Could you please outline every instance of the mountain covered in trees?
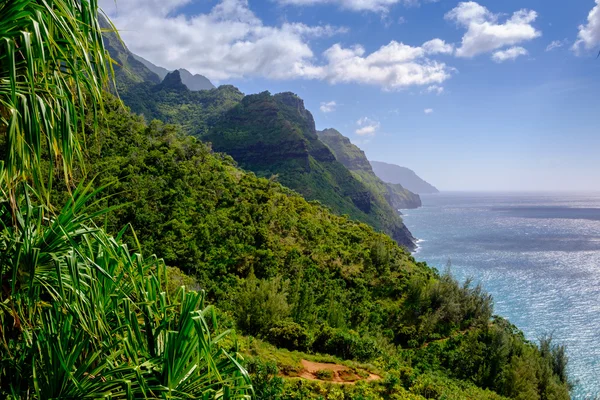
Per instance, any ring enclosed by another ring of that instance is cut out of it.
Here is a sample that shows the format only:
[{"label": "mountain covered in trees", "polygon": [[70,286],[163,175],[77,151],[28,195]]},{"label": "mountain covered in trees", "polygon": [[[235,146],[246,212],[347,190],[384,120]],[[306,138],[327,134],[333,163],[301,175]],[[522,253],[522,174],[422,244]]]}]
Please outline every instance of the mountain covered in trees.
[{"label": "mountain covered in trees", "polygon": [[417,208],[421,206],[421,201],[419,196],[406,189],[401,185],[384,182],[376,176],[364,152],[338,131],[330,128],[317,132],[320,140],[328,146],[334,154],[337,160],[350,170],[354,176],[370,188],[372,192],[381,197],[396,210],[401,209],[406,209]]},{"label": "mountain covered in trees", "polygon": [[405,187],[414,193],[425,194],[439,193],[438,189],[421,178],[412,170],[402,166],[375,161],[371,161],[370,163],[374,172],[382,181],[393,184],[399,184]]},{"label": "mountain covered in trees", "polygon": [[[239,169],[232,157],[214,151],[180,127],[156,121],[149,123],[123,109],[117,100],[106,99],[106,117],[100,124],[101,130],[87,137],[86,174],[95,177],[96,186],[107,186],[98,207],[115,209],[99,219],[108,231],[119,232],[124,225],[134,228],[136,235],[123,235],[133,249],[141,244],[145,252],[159,254],[169,267],[169,289],[174,291],[181,285],[206,291],[209,300],[218,307],[221,324],[236,329],[240,336],[225,350],[243,352],[246,367],[250,371],[257,399],[404,399],[421,400],[435,398],[495,400],[529,398],[569,399],[564,348],[544,339],[541,348],[525,340],[522,333],[505,320],[493,316],[492,299],[478,285],[462,284],[416,260],[403,248],[368,225],[333,213],[319,202],[309,201],[277,182]],[[301,379],[306,372],[301,360],[323,361],[347,368],[356,385],[329,384],[325,371],[312,381]],[[367,371],[382,378],[369,382],[359,377]],[[69,199],[67,190],[54,194],[60,198]],[[76,171],[76,181],[84,176],[84,171]]]},{"label": "mountain covered in trees", "polygon": [[[340,215],[348,215],[390,235],[395,241],[409,249],[414,249],[414,238],[395,211],[397,207],[393,206],[376,189],[362,181],[337,160],[329,148],[319,140],[312,115],[304,106],[303,100],[291,93],[271,94],[267,92],[246,96],[233,86],[225,85],[213,90],[191,91],[183,83],[180,70],[176,70],[167,74],[161,83],[140,79],[136,81],[129,79],[119,85],[121,98],[133,111],[145,115],[149,120],[156,119],[182,126],[186,132],[211,144],[215,150],[229,154],[244,169],[263,177],[273,178],[311,200],[318,200]],[[120,58],[129,60],[130,52],[120,43]],[[405,204],[417,205],[412,198]]]},{"label": "mountain covered in trees", "polygon": [[[383,210],[381,184],[375,185],[361,153],[341,140],[342,147],[322,142],[301,99],[290,93],[272,95],[268,92],[246,96],[231,85],[194,93],[183,84],[179,71],[173,71],[160,82],[138,79],[119,84],[122,99],[151,123],[124,110],[118,101],[107,97],[100,132],[87,135],[86,168],[75,171],[75,181],[95,175],[95,185],[107,187],[97,207],[114,209],[99,221],[112,233],[130,225],[137,234],[122,236],[133,249],[139,245],[149,254],[158,254],[169,267],[169,292],[184,284],[191,289],[203,289],[218,308],[218,318],[225,327],[236,328],[239,338],[223,349],[244,354],[243,365],[250,371],[256,399],[519,399],[569,399],[564,348],[544,339],[540,346],[527,342],[515,326],[493,315],[492,299],[478,286],[457,283],[449,274],[442,274],[418,261],[385,234],[361,207],[369,204],[372,210]],[[326,370],[316,372],[314,380],[303,380],[305,360],[343,364],[355,385],[333,385]],[[69,191],[55,189],[54,197],[68,200]],[[326,193],[328,197],[307,202],[315,192]],[[376,376],[372,382],[360,376]]]},{"label": "mountain covered in trees", "polygon": [[[344,399],[394,400],[455,399],[569,399],[565,349],[544,338],[538,346],[526,341],[516,327],[493,315],[492,298],[471,282],[461,283],[417,261],[391,238],[368,225],[335,213],[318,201],[310,201],[280,183],[240,169],[234,159],[189,134],[191,128],[136,116],[105,88],[110,81],[95,1],[84,0],[10,1],[0,8],[0,55],[0,82],[12,84],[12,91],[0,91],[0,115],[13,115],[0,123],[0,265],[3,286],[0,292],[0,396],[11,399],[105,399],[194,398],[217,400]],[[290,130],[301,130],[309,115],[290,94],[275,96],[263,93],[248,106],[270,102],[266,108],[280,107],[272,122],[274,128],[291,121]],[[217,107],[202,102],[196,109],[206,129],[224,122],[218,109],[226,109],[243,122],[247,111],[231,106],[236,90],[223,89],[232,96]],[[148,94],[187,90],[176,71],[150,87]],[[117,70],[117,88],[139,90],[144,80],[130,71]],[[305,150],[321,152],[315,160],[328,153],[305,137]],[[296,112],[276,104],[280,100],[287,106],[296,105]],[[123,52],[131,68],[140,68]],[[31,40],[32,46],[22,46],[22,37]],[[167,116],[170,108],[154,104]],[[44,115],[58,123],[39,122]]]},{"label": "mountain covered in trees", "polygon": [[208,132],[200,136],[202,140],[212,143],[214,149],[231,155],[243,169],[255,172],[258,176],[269,177],[276,175],[279,182],[286,186],[295,190],[310,200],[319,200],[339,214],[347,214],[352,218],[369,224],[379,230],[387,233],[401,245],[412,248],[412,237],[400,218],[384,197],[374,188],[361,180],[336,159],[331,150],[318,137],[312,115],[304,106],[302,99],[292,93],[283,93],[272,95],[266,91],[259,94],[245,96],[240,103],[222,115]]}]

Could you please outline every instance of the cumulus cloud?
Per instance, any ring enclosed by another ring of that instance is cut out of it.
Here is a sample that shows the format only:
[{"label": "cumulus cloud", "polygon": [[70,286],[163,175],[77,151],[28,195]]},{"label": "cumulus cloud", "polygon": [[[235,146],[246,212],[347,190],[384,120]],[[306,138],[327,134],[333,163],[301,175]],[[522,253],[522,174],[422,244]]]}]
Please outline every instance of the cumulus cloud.
[{"label": "cumulus cloud", "polygon": [[194,73],[199,73],[216,80],[252,76],[263,76],[275,79],[286,79],[300,77],[313,77],[319,74],[312,62],[314,55],[308,43],[309,37],[330,36],[344,31],[344,29],[328,26],[309,26],[297,23],[285,23],[277,27],[264,25],[249,8],[246,0],[221,0],[209,13],[191,16],[182,15],[178,10],[190,0],[119,0],[116,6],[114,0],[100,0],[101,5],[119,29],[122,37],[132,51],[169,69],[185,67]]},{"label": "cumulus cloud", "polygon": [[391,7],[398,4],[402,4],[406,6],[418,6],[422,2],[430,3],[440,1],[438,0],[273,0],[280,4],[286,5],[305,6],[309,6],[323,4],[333,4],[345,9],[355,11],[388,12]]},{"label": "cumulus cloud", "polygon": [[583,24],[579,26],[578,40],[575,43],[572,48],[574,51],[579,53],[583,49],[590,50],[600,44],[600,0],[596,0],[596,6],[592,8],[588,16],[587,24]]},{"label": "cumulus cloud", "polygon": [[429,55],[449,53],[450,46],[438,39],[416,47],[393,41],[367,56],[364,47],[358,45],[346,48],[337,43],[324,52],[324,56],[327,62],[323,69],[324,78],[332,83],[349,82],[378,85],[387,90],[395,90],[402,89],[412,86],[419,86],[440,84],[450,78],[453,70],[444,63],[430,59]]},{"label": "cumulus cloud", "polygon": [[431,114],[435,111],[431,108],[428,108],[424,110],[424,113],[427,114]]},{"label": "cumulus cloud", "polygon": [[454,21],[460,26],[467,30],[462,39],[461,45],[454,53],[459,57],[472,57],[484,53],[488,53],[506,47],[529,41],[542,35],[532,24],[537,18],[537,13],[532,10],[521,9],[503,22],[500,22],[501,16],[491,12],[485,7],[473,1],[459,3],[459,5],[445,15],[446,20]]},{"label": "cumulus cloud", "polygon": [[380,123],[376,121],[370,119],[366,117],[362,117],[364,118],[359,119],[356,123],[358,127],[355,132],[358,136],[374,136],[379,128],[380,127]]},{"label": "cumulus cloud", "polygon": [[508,49],[499,51],[493,53],[492,58],[495,62],[500,63],[510,60],[514,60],[518,57],[530,54],[525,48],[521,47],[513,47]]},{"label": "cumulus cloud", "polygon": [[413,86],[439,85],[451,77],[453,69],[431,57],[454,53],[454,47],[439,39],[434,39],[419,46],[412,46],[393,41],[368,55],[361,45],[346,47],[336,43],[321,54],[314,54],[310,44],[311,38],[337,36],[348,30],[328,25],[311,26],[300,23],[284,23],[278,26],[265,25],[250,9],[247,0],[221,0],[207,14],[185,15],[179,10],[191,0],[119,0],[116,6],[114,0],[100,0],[101,4],[119,29],[124,40],[133,52],[168,69],[184,68],[214,80],[259,77],[282,80],[287,79],[306,79],[321,80],[333,83],[353,83],[377,85],[386,90],[398,90]]},{"label": "cumulus cloud", "polygon": [[321,102],[320,109],[321,112],[325,113],[329,113],[335,111],[337,105],[335,101],[331,101],[329,102]]}]

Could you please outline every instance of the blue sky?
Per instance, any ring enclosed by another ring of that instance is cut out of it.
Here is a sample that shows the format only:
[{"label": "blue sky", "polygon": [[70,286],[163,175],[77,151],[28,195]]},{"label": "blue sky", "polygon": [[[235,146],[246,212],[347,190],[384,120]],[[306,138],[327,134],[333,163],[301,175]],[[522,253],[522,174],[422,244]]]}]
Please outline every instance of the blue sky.
[{"label": "blue sky", "polygon": [[334,127],[353,140],[371,159],[407,166],[443,190],[516,190],[521,191],[600,190],[600,121],[596,119],[600,96],[600,60],[595,59],[600,49],[600,6],[593,0],[520,0],[462,2],[454,0],[219,0],[117,0],[101,0],[101,4],[113,20],[132,51],[167,69],[181,67],[206,76],[218,84],[232,83],[246,93],[293,91],[303,98],[319,129]]}]

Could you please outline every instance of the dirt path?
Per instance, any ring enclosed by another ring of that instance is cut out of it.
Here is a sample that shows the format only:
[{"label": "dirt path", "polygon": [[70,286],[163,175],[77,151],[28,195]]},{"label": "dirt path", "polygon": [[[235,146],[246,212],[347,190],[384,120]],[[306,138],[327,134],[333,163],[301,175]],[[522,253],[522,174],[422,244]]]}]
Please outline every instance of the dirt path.
[{"label": "dirt path", "polygon": [[[341,384],[354,384],[359,381],[373,381],[382,380],[381,376],[362,370],[354,370],[341,364],[323,363],[319,363],[306,360],[301,360],[303,370],[298,376],[303,379]],[[369,375],[365,378],[358,374],[358,373],[367,374]],[[326,377],[326,375],[330,375],[330,377]]]}]

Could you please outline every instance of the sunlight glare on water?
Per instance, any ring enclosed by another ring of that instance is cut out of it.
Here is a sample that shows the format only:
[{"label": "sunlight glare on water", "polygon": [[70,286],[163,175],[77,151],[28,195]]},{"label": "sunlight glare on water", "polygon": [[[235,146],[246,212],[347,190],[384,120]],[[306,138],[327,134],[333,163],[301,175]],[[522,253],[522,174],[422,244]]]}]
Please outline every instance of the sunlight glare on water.
[{"label": "sunlight glare on water", "polygon": [[527,338],[534,341],[545,334],[552,333],[556,341],[566,344],[570,362],[570,377],[578,383],[572,399],[581,400],[600,393],[600,194],[516,194],[445,193],[434,195],[422,195],[423,207],[416,210],[409,210],[404,217],[406,225],[420,241],[414,257],[442,270],[451,261],[453,274],[461,281],[471,276],[493,295],[496,314],[506,317],[523,331]]}]

